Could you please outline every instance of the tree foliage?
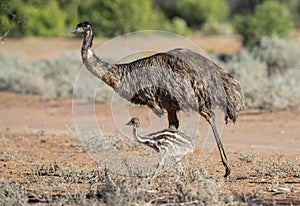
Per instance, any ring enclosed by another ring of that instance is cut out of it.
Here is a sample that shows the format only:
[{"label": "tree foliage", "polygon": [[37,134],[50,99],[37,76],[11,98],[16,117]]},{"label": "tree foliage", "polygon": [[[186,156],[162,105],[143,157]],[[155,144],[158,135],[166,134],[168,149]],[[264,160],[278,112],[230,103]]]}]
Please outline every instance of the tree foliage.
[{"label": "tree foliage", "polygon": [[152,29],[161,29],[165,21],[162,14],[156,9],[154,7],[152,0],[142,0],[144,1],[136,0],[104,0],[100,1],[88,0],[80,4],[79,11],[81,14],[82,19],[88,20],[92,22],[94,26],[95,30],[103,36],[113,36],[123,34],[130,32],[139,30]]},{"label": "tree foliage", "polygon": [[[1,0],[0,3],[0,36],[4,34],[8,28],[14,28],[9,34],[15,36],[64,36],[69,35],[70,31],[81,21],[90,21],[93,25],[97,36],[112,37],[118,35],[140,30],[155,29],[165,30],[185,35],[190,33],[190,28],[195,29],[204,29],[207,34],[215,33],[217,34],[224,29],[221,27],[227,18],[229,11],[227,0],[166,0],[162,1],[158,0],[87,0],[83,1],[79,0]],[[273,0],[271,4],[269,0],[246,1],[240,0],[237,1],[241,8],[247,9],[252,14],[235,17],[234,23],[238,31],[243,35],[246,42],[252,44],[260,35],[272,35],[268,32],[284,37],[287,31],[284,27],[290,28],[290,23],[289,12],[296,25],[300,25],[300,0]],[[281,26],[285,20],[287,20],[287,25]],[[288,10],[282,9],[283,5],[287,6]],[[266,2],[261,5],[254,7],[261,2]],[[242,11],[238,9],[235,11]]]},{"label": "tree foliage", "polygon": [[182,16],[182,18],[186,19],[186,20],[190,26],[197,27],[201,26],[204,23],[208,21],[217,21],[217,22],[225,20],[228,14],[229,10],[228,6],[225,0],[212,0],[214,1],[208,0],[178,0],[176,7],[177,7],[177,13]]},{"label": "tree foliage", "polygon": [[298,0],[285,0],[280,2],[287,7],[292,17],[294,23],[298,26],[300,26],[300,1]]},{"label": "tree foliage", "polygon": [[25,19],[22,28],[24,35],[31,36],[38,36],[38,35],[47,37],[52,36],[61,36],[65,31],[65,26],[66,16],[64,12],[60,9],[56,1],[52,0],[46,4],[41,6],[42,7],[37,7],[31,4],[26,4],[23,8],[20,13]]},{"label": "tree foliage", "polygon": [[1,0],[0,3],[0,37],[4,35],[7,31],[8,32],[11,26],[11,20],[10,22],[12,15],[12,4],[10,0]]},{"label": "tree foliage", "polygon": [[234,20],[234,24],[238,32],[242,35],[244,44],[250,46],[256,43],[261,37],[265,36],[269,36],[288,37],[293,25],[293,22],[287,8],[276,1],[266,1],[255,8],[254,14],[243,15],[243,16],[239,15],[235,16]]}]

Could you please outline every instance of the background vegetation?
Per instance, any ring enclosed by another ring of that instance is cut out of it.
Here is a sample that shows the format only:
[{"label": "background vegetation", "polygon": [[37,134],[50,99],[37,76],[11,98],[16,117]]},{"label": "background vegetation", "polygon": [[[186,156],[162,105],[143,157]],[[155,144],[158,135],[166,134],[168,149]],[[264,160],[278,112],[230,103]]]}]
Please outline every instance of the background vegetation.
[{"label": "background vegetation", "polygon": [[[2,0],[0,3],[0,32],[4,33],[10,25],[17,25],[10,34],[12,36],[66,36],[73,27],[80,21],[87,20],[92,22],[95,28],[97,36],[110,37],[134,31],[146,29],[160,29],[175,32],[181,34],[190,34],[190,32],[212,27],[215,30],[226,22],[230,24],[233,19],[233,26],[244,38],[245,44],[251,44],[256,41],[262,36],[266,35],[268,36],[277,35],[281,37],[287,37],[293,25],[300,25],[300,2],[297,0],[287,0],[283,1],[277,0],[240,1],[226,0],[168,0],[164,1],[154,0],[146,0],[142,1],[136,0],[88,0],[83,2],[78,0],[71,0],[67,1],[59,0],[47,0],[43,1],[31,0]],[[225,29],[221,26],[220,32]]]},{"label": "background vegetation", "polygon": [[256,7],[253,14],[241,15],[236,15],[234,19],[234,24],[237,30],[243,37],[243,41],[245,45],[252,45],[258,42],[262,36],[272,36],[276,35],[276,36],[285,38],[288,37],[290,32],[293,25],[292,19],[288,9],[284,6],[277,2],[267,1]]}]

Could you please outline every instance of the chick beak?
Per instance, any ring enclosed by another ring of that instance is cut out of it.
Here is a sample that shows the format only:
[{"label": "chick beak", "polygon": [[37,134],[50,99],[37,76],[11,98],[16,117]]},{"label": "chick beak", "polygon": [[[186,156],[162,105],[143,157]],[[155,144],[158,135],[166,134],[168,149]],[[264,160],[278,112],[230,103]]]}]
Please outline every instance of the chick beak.
[{"label": "chick beak", "polygon": [[126,122],[126,125],[133,125],[133,124],[130,120],[127,124]]}]

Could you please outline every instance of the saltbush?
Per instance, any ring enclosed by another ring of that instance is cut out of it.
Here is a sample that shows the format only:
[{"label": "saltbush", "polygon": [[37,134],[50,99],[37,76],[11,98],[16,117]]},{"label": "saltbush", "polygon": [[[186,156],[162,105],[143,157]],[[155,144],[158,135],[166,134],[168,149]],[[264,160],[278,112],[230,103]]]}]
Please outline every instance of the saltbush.
[{"label": "saltbush", "polygon": [[249,49],[255,59],[258,59],[267,64],[267,68],[268,76],[271,76],[275,74],[282,74],[290,69],[296,68],[300,68],[300,63],[299,59],[300,53],[300,49],[298,45],[294,42],[289,40],[281,39],[277,37],[273,37],[269,38],[263,37],[255,46]]},{"label": "saltbush", "polygon": [[245,102],[247,108],[257,108],[261,106],[259,101],[262,97],[261,96],[261,89],[265,87],[267,78],[266,68],[266,64],[258,60],[254,59],[252,55],[247,50],[243,50],[237,55],[233,56],[232,60],[228,61],[223,67],[233,76],[240,82],[242,90],[245,96]]},{"label": "saltbush", "polygon": [[276,36],[286,38],[289,34],[293,26],[293,22],[287,8],[279,3],[275,1],[266,1],[256,7],[254,14],[243,15],[238,15],[234,17],[233,23],[237,31],[242,35],[243,39],[243,43],[248,46],[254,45],[261,37],[266,36]]},{"label": "saltbush", "polygon": [[80,65],[80,58],[77,62],[70,56],[66,55],[58,59],[54,60],[43,60],[38,62],[32,63],[28,63],[14,56],[1,54],[0,57],[1,61],[0,66],[1,67],[0,74],[0,91],[8,91],[17,93],[43,95],[46,99],[72,97],[73,84],[77,70],[74,67],[75,64]]},{"label": "saltbush", "polygon": [[260,46],[244,49],[238,54],[233,56],[232,59],[223,65],[235,78],[239,80],[246,99],[246,104],[248,108],[256,108],[269,110],[282,109],[300,109],[300,86],[299,82],[300,76],[300,62],[299,57],[300,51],[300,47],[296,45],[292,41],[275,38],[263,38],[260,42]]},{"label": "saltbush", "polygon": [[[33,63],[29,63],[15,56],[4,54],[0,54],[0,91],[7,91],[22,94],[28,94],[41,95],[46,99],[69,98],[73,98],[73,90],[76,78],[80,70],[82,63],[78,55],[70,54],[66,54],[56,59],[48,60],[42,60]],[[95,100],[100,102],[104,102],[110,100],[113,92],[111,89],[99,80],[99,86],[96,97],[94,93],[95,85],[88,79],[81,79],[80,82],[81,87],[75,92],[78,98]]]},{"label": "saltbush", "polygon": [[201,32],[205,35],[209,36],[210,35],[229,35],[233,33],[233,29],[231,25],[227,23],[223,23],[215,21],[210,20],[206,22],[202,25]]}]

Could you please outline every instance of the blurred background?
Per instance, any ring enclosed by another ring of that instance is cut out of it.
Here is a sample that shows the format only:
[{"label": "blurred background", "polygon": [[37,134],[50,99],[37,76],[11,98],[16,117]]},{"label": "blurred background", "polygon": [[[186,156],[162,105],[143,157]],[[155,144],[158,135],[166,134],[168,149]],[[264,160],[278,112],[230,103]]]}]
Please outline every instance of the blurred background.
[{"label": "blurred background", "polygon": [[[57,50],[64,50],[64,47],[72,47],[64,42],[71,38],[70,33],[80,21],[89,21],[93,26],[98,42],[104,42],[110,38],[130,32],[142,30],[163,30],[185,36],[195,42],[201,47],[205,45],[202,41],[213,43],[209,49],[205,49],[212,59],[222,66],[237,79],[239,80],[246,97],[247,108],[271,111],[281,109],[300,109],[300,50],[299,46],[300,40],[300,0],[167,0],[163,1],[155,0],[88,0],[84,1],[76,0],[65,1],[61,0],[0,0],[0,37],[5,46],[0,45],[0,91],[7,91],[22,94],[42,95],[45,99],[72,98],[73,83],[78,70],[73,68],[75,64],[80,65],[81,61],[79,54],[80,48],[78,44],[73,45],[78,55],[71,53],[62,54],[53,58],[49,52],[49,58],[34,59],[34,61],[29,61],[7,50],[30,50],[35,49],[42,52],[38,46],[46,42],[47,47],[53,47],[57,43]],[[97,96],[97,101],[107,102],[112,91],[108,89]],[[222,39],[229,44],[222,44]],[[11,45],[17,45],[14,49]]]}]

